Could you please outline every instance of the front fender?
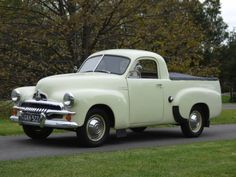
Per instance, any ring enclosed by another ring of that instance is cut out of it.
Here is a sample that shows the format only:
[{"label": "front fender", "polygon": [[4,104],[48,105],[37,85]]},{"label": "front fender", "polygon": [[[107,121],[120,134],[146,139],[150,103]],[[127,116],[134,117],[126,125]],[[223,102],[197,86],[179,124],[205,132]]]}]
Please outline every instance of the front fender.
[{"label": "front fender", "polygon": [[114,114],[115,120],[115,128],[121,128],[128,127],[129,123],[129,110],[128,95],[128,91],[126,90],[119,90],[87,89],[84,89],[76,91],[71,91],[75,98],[75,103],[72,109],[70,110],[76,112],[76,115],[74,115],[73,120],[77,122],[79,126],[82,126],[84,122],[87,113],[92,106],[99,104],[108,105],[106,106],[110,107]]},{"label": "front fender", "polygon": [[28,86],[24,87],[21,87],[14,89],[20,92],[19,93],[21,94],[21,100],[20,101],[22,102],[29,99],[32,99],[32,97],[35,91],[35,86]]},{"label": "front fender", "polygon": [[179,111],[181,116],[186,119],[188,118],[191,110],[194,105],[198,103],[203,103],[207,105],[209,109],[209,116],[210,118],[215,117],[221,113],[222,106],[221,99],[221,95],[219,92],[205,88],[188,88],[180,91],[176,96],[173,103],[174,106],[178,106],[179,107]]}]

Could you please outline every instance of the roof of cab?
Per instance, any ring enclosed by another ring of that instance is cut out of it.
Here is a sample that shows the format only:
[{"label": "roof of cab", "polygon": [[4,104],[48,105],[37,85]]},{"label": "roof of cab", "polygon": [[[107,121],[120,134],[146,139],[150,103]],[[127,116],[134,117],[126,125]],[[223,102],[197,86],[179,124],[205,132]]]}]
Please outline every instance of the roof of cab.
[{"label": "roof of cab", "polygon": [[89,56],[90,57],[98,55],[115,55],[127,57],[131,59],[131,62],[134,62],[137,58],[144,57],[152,57],[157,59],[160,71],[160,75],[162,79],[169,79],[169,75],[167,67],[165,62],[163,58],[159,55],[153,52],[143,50],[127,49],[112,49],[108,50],[104,50],[99,52],[97,52]]},{"label": "roof of cab", "polygon": [[160,58],[164,59],[161,56],[153,52],[143,50],[129,49],[111,49],[109,50],[105,50],[94,53],[93,54],[88,57],[90,57],[98,55],[108,54],[109,55],[117,55],[127,57],[133,60],[138,58],[141,57],[149,57]]}]

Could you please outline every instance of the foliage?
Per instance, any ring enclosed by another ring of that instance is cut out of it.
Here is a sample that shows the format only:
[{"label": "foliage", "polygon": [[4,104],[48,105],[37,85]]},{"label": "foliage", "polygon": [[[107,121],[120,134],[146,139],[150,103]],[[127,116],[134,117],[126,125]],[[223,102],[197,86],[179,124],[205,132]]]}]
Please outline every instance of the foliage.
[{"label": "foliage", "polygon": [[213,66],[209,65],[205,66],[200,64],[204,59],[204,50],[202,47],[202,43],[204,42],[205,34],[202,30],[202,26],[195,22],[196,14],[194,11],[201,10],[203,11],[201,4],[199,1],[188,1],[186,0],[182,1],[170,0],[165,1],[161,1],[155,5],[147,6],[146,12],[150,10],[150,6],[153,7],[151,13],[146,16],[143,21],[142,29],[138,28],[137,32],[140,36],[141,41],[138,45],[138,48],[141,48],[145,46],[145,49],[157,52],[165,58],[168,63],[168,67],[170,71],[181,72],[197,75],[217,75],[219,72],[217,68]]},{"label": "foliage", "polygon": [[206,39],[204,42],[205,50],[206,50],[211,53],[214,52],[214,49],[219,47],[222,42],[227,38],[228,34],[226,31],[227,27],[227,26],[224,22],[222,17],[221,16],[221,7],[220,0],[205,0],[201,5],[204,7],[200,10],[202,11],[195,12],[197,13],[196,20],[201,24],[202,28],[204,31]]},{"label": "foliage", "polygon": [[222,103],[229,103],[230,101],[230,96],[226,95],[222,95]]},{"label": "foliage", "polygon": [[128,1],[120,0],[24,0],[2,0],[0,3],[0,56],[1,60],[0,65],[1,70],[0,75],[0,80],[2,84],[0,91],[1,98],[9,98],[10,90],[15,87],[26,85],[35,85],[40,78],[50,75],[71,72],[74,65],[80,65],[87,56],[95,51],[112,48],[135,48],[149,50],[156,52],[164,56],[168,63],[170,71],[184,72],[197,75],[219,75],[218,60],[208,60],[207,51],[210,51],[211,57],[214,50],[219,46],[226,36],[225,30],[225,26],[220,15],[220,7],[219,0],[207,0],[202,3],[197,0],[160,0],[156,1],[148,0],[132,0]]},{"label": "foliage", "polygon": [[117,39],[121,36],[127,36],[126,31],[120,27],[128,24],[132,26],[138,17],[135,15],[144,2],[143,0],[133,0],[128,3],[122,0],[118,1],[92,1],[76,0],[72,1],[50,0],[9,1],[3,0],[0,5],[0,40],[1,74],[2,82],[4,86],[0,93],[4,98],[8,97],[5,93],[14,87],[26,85],[35,85],[37,80],[45,76],[54,74],[71,72],[74,64],[80,64],[89,54],[98,49],[100,50],[109,46],[115,47]]},{"label": "foliage", "polygon": [[9,117],[11,114],[12,107],[13,105],[11,101],[0,101],[0,119],[5,119],[9,118]]},{"label": "foliage", "polygon": [[223,81],[222,83],[225,88],[230,91],[230,101],[232,102],[236,102],[236,95],[233,94],[235,94],[236,86],[236,74],[235,70],[236,66],[236,32],[232,33],[229,39],[228,44],[223,47],[222,47],[221,51],[221,55],[220,55],[222,63],[221,67],[222,71],[222,72],[221,76]]}]

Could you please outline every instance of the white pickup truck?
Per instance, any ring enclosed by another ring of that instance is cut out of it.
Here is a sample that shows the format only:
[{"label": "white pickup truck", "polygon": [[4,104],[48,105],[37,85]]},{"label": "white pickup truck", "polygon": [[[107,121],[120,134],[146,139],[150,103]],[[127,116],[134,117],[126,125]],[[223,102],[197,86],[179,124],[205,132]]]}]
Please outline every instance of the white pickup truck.
[{"label": "white pickup truck", "polygon": [[52,76],[41,79],[36,86],[23,87],[17,88],[12,91],[12,99],[15,104],[13,108],[13,113],[10,119],[22,125],[25,134],[34,139],[42,139],[47,137],[52,133],[53,129],[63,129],[75,131],[80,143],[87,146],[97,146],[102,145],[109,136],[110,128],[114,128],[118,133],[128,128],[136,132],[140,132],[149,126],[164,124],[173,124],[180,125],[183,134],[188,137],[198,137],[202,132],[204,127],[209,127],[211,118],[215,117],[220,114],[222,106],[221,101],[221,93],[219,81],[214,78],[206,78],[174,73],[169,73],[164,59],[159,55],[155,53],[141,50],[117,49],[112,50],[107,50],[95,53],[88,57],[80,68],[77,73]]}]

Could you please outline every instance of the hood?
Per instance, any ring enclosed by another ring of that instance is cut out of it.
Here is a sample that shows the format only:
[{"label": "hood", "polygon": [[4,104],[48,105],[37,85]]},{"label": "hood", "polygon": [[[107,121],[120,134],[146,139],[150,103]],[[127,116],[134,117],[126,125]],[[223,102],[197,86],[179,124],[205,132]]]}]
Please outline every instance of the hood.
[{"label": "hood", "polygon": [[120,88],[127,87],[125,79],[123,76],[111,74],[101,73],[74,73],[72,74],[68,74],[58,75],[47,77],[42,79],[37,83],[36,88],[47,95],[49,99],[53,97],[53,95],[57,94],[64,95],[64,93],[69,92],[76,92],[82,89],[118,89]]}]

